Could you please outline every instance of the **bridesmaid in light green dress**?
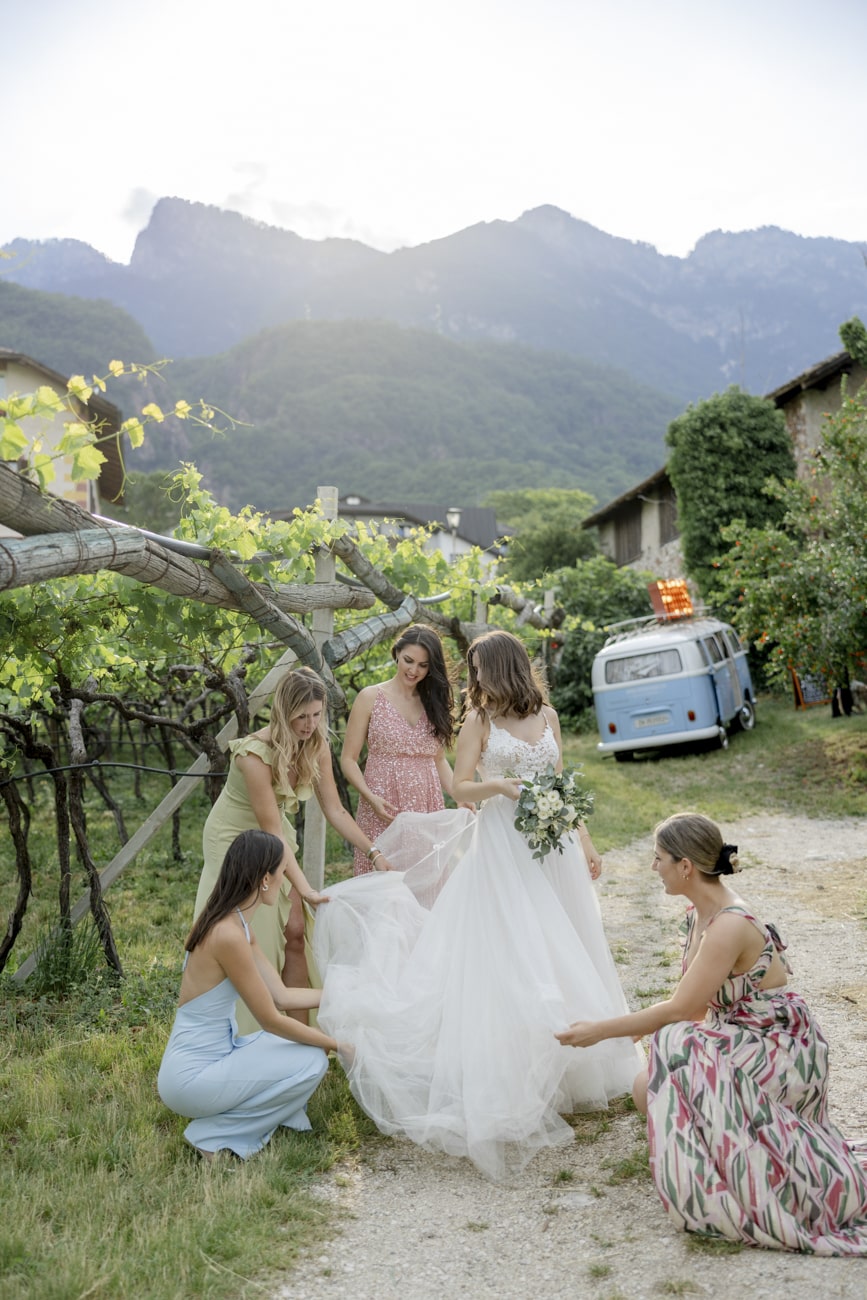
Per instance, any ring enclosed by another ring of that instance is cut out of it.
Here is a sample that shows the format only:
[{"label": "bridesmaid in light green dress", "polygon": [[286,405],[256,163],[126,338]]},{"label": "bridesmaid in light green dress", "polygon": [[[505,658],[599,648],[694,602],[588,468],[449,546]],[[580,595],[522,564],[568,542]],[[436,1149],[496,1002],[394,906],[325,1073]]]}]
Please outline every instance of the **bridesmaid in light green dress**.
[{"label": "bridesmaid in light green dress", "polygon": [[[226,783],[207,818],[203,835],[204,864],[196,896],[195,917],[202,911],[216,883],[228,847],[242,830],[260,828],[280,837],[285,847],[285,874],[276,906],[257,910],[250,925],[261,950],[289,988],[308,985],[304,916],[301,900],[314,907],[327,901],[327,896],[312,889],[296,859],[297,841],[291,819],[304,801],[315,795],[327,820],[347,842],[373,858],[377,870],[390,866],[342,805],[333,777],[327,733],[326,694],[322,681],[312,670],[301,668],[288,671],[277,685],[268,725],[248,737],[231,742],[229,770]],[[236,1010],[240,1032],[249,1033],[259,1026],[242,1002]],[[304,1020],[307,1013],[297,1010],[296,1018]]]}]

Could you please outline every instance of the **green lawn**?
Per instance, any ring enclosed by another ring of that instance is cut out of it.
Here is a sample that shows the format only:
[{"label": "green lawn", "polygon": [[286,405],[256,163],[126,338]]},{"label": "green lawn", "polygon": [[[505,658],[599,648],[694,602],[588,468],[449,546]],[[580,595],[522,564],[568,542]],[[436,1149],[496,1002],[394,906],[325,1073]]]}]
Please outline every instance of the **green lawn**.
[{"label": "green lawn", "polygon": [[[313,1135],[278,1134],[267,1151],[244,1165],[203,1166],[182,1140],[183,1121],[165,1111],[156,1095],[155,1078],[173,1012],[184,936],[197,881],[204,798],[199,796],[183,810],[181,829],[182,862],[172,861],[170,831],[163,831],[109,892],[113,923],[127,978],[119,985],[98,967],[63,996],[20,989],[6,976],[0,983],[0,1197],[0,1288],[5,1300],[70,1300],[74,1297],[150,1300],[259,1295],[271,1276],[289,1263],[300,1246],[330,1231],[328,1212],[308,1191],[314,1173],[375,1136],[353,1103],[336,1064],[310,1105]],[[867,716],[832,720],[829,707],[796,713],[787,702],[761,699],[756,731],[733,737],[728,750],[619,764],[597,757],[595,735],[566,738],[567,759],[582,763],[597,800],[590,826],[601,852],[646,836],[659,819],[678,809],[699,809],[724,822],[760,810],[828,817],[867,814]],[[17,953],[22,961],[54,913],[57,883],[45,781],[39,788],[39,824],[34,830],[35,898]],[[88,812],[90,832],[104,862],[115,849],[114,828],[95,802]],[[9,836],[0,834],[0,907],[8,914],[14,894]],[[139,809],[126,802],[132,830],[165,790],[157,784],[147,787]],[[333,844],[333,875],[345,874],[349,857]]]},{"label": "green lawn", "polygon": [[585,779],[597,798],[589,827],[601,852],[646,836],[650,840],[655,823],[676,811],[701,811],[723,823],[758,811],[797,814],[812,817],[867,816],[867,714],[833,719],[829,705],[796,711],[788,701],[764,696],[758,703],[758,722],[753,732],[733,734],[727,749],[691,754],[658,752],[658,756],[621,764],[597,754],[597,734],[567,738],[563,744],[567,761],[583,764]]}]

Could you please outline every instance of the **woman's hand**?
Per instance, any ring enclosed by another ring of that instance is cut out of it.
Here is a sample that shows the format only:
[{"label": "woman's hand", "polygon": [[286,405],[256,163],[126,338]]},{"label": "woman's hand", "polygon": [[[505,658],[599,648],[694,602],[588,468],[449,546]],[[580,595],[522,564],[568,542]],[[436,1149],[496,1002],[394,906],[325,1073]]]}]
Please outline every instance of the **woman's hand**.
[{"label": "woman's hand", "polygon": [[323,903],[329,902],[329,896],[311,889],[302,895],[303,902],[314,908]]},{"label": "woman's hand", "polygon": [[476,802],[461,802],[457,804],[457,808],[465,810],[474,813],[478,811]]},{"label": "woman's hand", "polygon": [[393,821],[399,810],[380,796],[370,794],[364,796],[377,817],[382,821],[389,823]]},{"label": "woman's hand", "polygon": [[600,1041],[600,1037],[597,1031],[597,1022],[585,1021],[574,1022],[567,1030],[554,1034],[558,1041],[564,1046],[581,1047],[591,1047]]},{"label": "woman's hand", "polygon": [[519,799],[523,787],[521,781],[516,778],[503,778],[498,781],[499,793],[514,801]]},{"label": "woman's hand", "polygon": [[395,869],[383,853],[380,851],[375,858],[373,865],[373,870],[379,872],[391,871]]}]

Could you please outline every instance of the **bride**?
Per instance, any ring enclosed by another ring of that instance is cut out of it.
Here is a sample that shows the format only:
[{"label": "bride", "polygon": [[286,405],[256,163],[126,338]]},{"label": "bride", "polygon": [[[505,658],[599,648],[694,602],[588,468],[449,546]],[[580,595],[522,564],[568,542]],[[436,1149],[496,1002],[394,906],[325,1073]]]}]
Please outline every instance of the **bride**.
[{"label": "bride", "polygon": [[358,877],[329,889],[330,905],[317,911],[313,953],[324,978],[318,1024],[331,1036],[354,1047],[342,1057],[354,1096],[384,1133],[405,1135],[427,1149],[469,1157],[490,1179],[501,1180],[518,1172],[539,1148],[571,1141],[574,1132],[561,1115],[606,1107],[609,1099],[627,1093],[643,1060],[631,1039],[609,1040],[576,1057],[552,1036],[574,1021],[622,1015],[626,1006],[602,927],[599,905],[590,880],[601,872],[601,861],[583,824],[563,842],[564,851],[536,861],[513,820],[522,780],[562,763],[559,723],[519,639],[498,629],[476,638],[468,651],[468,712],[456,746],[453,798],[460,803],[482,802],[478,814],[462,809],[426,814],[402,813],[376,841],[395,870]]}]

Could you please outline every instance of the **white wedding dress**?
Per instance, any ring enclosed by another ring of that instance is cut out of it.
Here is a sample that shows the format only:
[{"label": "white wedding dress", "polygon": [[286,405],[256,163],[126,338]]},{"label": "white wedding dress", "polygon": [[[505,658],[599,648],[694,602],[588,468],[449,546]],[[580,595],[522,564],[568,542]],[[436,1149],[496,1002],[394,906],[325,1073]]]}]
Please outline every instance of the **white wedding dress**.
[{"label": "white wedding dress", "polygon": [[[553,1035],[576,1020],[607,1018],[628,1010],[603,930],[598,902],[576,834],[541,860],[534,860],[522,835],[514,827],[515,803],[502,795],[486,800],[477,815],[464,810],[400,815],[376,842],[398,870],[356,877],[328,889],[329,902],[318,907],[312,948],[324,984],[318,1024],[353,1050],[342,1055],[354,1096],[384,1133],[406,1135],[424,1148],[469,1157],[489,1178],[500,1181],[519,1171],[539,1148],[572,1140],[572,1130],[560,1115],[606,1107],[610,1098],[627,1093],[644,1058],[631,1040],[616,1039],[582,1050],[562,1047]],[[484,778],[513,774],[528,777],[558,760],[558,743],[549,727],[536,745],[526,744],[493,723],[479,770]]]}]

